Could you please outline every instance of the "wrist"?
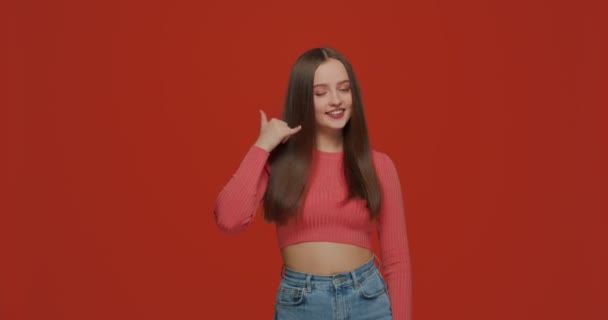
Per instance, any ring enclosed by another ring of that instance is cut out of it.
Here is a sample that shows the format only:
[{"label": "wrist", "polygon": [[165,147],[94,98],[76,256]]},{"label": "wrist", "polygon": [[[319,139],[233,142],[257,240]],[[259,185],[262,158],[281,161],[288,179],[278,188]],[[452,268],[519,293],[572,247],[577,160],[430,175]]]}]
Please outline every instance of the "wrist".
[{"label": "wrist", "polygon": [[254,143],[254,145],[268,152],[269,152],[273,149],[264,144],[259,142],[260,141],[256,141],[256,143]]}]

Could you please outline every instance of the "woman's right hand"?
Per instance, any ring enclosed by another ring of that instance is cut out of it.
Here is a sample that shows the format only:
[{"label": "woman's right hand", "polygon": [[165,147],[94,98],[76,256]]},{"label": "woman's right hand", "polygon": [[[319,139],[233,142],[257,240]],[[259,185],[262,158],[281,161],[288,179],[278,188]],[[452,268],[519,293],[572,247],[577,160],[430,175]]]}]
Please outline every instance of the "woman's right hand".
[{"label": "woman's right hand", "polygon": [[261,123],[260,134],[255,144],[257,146],[269,152],[273,150],[279,143],[284,143],[294,134],[301,130],[301,124],[294,128],[290,128],[287,123],[279,119],[273,118],[268,122],[265,112],[260,109]]}]

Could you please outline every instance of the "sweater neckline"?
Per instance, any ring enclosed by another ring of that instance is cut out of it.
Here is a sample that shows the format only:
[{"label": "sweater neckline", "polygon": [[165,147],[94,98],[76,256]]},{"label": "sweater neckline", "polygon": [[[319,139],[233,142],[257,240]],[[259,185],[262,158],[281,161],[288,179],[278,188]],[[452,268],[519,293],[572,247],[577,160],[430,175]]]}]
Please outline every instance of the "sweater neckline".
[{"label": "sweater neckline", "polygon": [[343,151],[332,152],[326,151],[322,151],[316,148],[314,148],[316,154],[322,157],[326,158],[330,158],[337,159],[342,158],[343,154]]}]

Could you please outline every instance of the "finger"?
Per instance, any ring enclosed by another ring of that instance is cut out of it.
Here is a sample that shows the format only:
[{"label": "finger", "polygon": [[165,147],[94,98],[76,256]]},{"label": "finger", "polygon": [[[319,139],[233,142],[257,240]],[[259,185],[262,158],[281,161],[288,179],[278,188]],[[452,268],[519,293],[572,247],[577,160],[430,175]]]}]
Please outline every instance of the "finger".
[{"label": "finger", "polygon": [[267,122],[267,117],[264,111],[262,110],[258,110],[260,111],[261,119],[261,124],[262,126],[266,124],[268,121]]},{"label": "finger", "polygon": [[302,126],[301,128],[301,125],[298,125],[298,126],[291,129],[291,134],[294,134],[301,130]]}]

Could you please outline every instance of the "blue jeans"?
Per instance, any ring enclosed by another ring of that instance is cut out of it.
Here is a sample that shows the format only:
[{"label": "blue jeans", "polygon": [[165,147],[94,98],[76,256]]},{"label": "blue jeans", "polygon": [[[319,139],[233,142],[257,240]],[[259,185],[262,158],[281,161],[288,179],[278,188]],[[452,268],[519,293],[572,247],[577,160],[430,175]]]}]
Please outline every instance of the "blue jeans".
[{"label": "blue jeans", "polygon": [[299,272],[286,267],[277,292],[275,304],[275,320],[296,320],[303,319],[326,320],[392,320],[392,312],[386,284],[379,270],[375,265],[373,256],[370,260],[353,270],[331,275],[318,275]]}]

